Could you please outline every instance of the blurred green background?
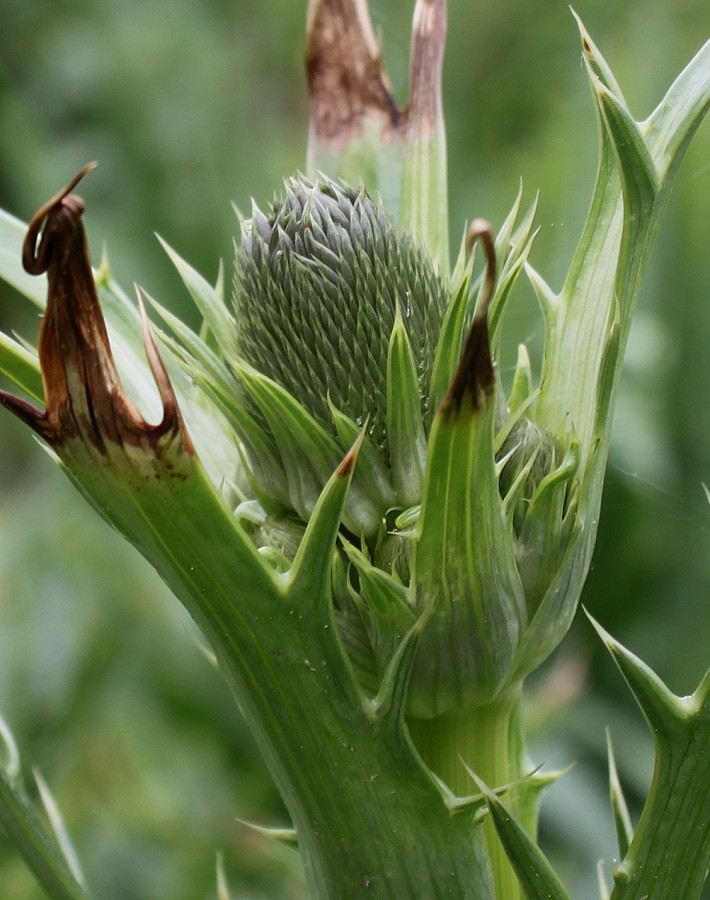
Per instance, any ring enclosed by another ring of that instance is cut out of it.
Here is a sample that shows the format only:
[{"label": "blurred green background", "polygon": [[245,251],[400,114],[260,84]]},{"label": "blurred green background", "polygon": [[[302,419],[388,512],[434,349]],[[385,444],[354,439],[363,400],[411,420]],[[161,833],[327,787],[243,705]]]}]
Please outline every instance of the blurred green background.
[{"label": "blurred green background", "polygon": [[[215,852],[221,850],[234,898],[296,898],[302,896],[296,855],[251,833],[236,818],[285,825],[283,807],[226,690],[197,647],[190,624],[146,565],[87,508],[27,432],[6,414],[0,417],[0,708],[14,730],[28,765],[38,766],[55,792],[98,898],[112,900],[200,900],[214,897]],[[156,240],[157,231],[210,279],[229,254],[236,227],[230,201],[248,210],[251,196],[266,203],[284,175],[304,166],[307,104],[301,61],[306,0],[0,0],[0,205],[25,219],[87,161],[98,158],[101,167],[82,186],[95,261],[106,245],[114,273],[127,288],[136,280],[155,297],[194,322],[194,313]],[[707,664],[710,645],[710,513],[700,483],[710,481],[710,204],[710,127],[703,127],[685,160],[641,296],[620,396],[599,543],[584,602],[611,632],[656,668],[678,694],[693,690]],[[464,219],[479,214],[500,225],[523,177],[528,200],[540,188],[539,235],[532,262],[558,287],[581,226],[595,173],[596,127],[574,23],[564,0],[451,1],[445,96],[450,145],[451,220],[456,239]],[[548,767],[578,765],[546,795],[541,829],[545,845],[577,900],[596,898],[595,862],[614,855],[604,760],[604,728],[609,725],[635,813],[649,780],[653,753],[644,725],[615,670],[581,615],[566,643],[531,686],[532,757]],[[613,68],[637,117],[645,116],[710,32],[708,0],[579,0],[577,10]],[[370,0],[395,90],[404,102],[411,0]],[[43,896],[0,836],[0,897],[31,900]],[[525,337],[539,357],[541,327],[534,303],[523,290],[509,328],[510,343]],[[5,289],[0,296],[0,324],[35,340],[37,315]]]}]

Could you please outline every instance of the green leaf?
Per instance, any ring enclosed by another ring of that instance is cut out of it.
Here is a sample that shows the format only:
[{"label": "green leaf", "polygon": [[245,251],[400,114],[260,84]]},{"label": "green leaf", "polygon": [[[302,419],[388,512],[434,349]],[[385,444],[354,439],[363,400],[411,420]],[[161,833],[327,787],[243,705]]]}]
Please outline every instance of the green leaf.
[{"label": "green leaf", "polygon": [[607,728],[607,747],[610,790],[610,795],[619,851],[619,858],[624,858],[628,852],[633,836],[634,831],[627,805],[619,779],[610,734]]},{"label": "green leaf", "polygon": [[533,393],[532,372],[529,355],[525,344],[518,345],[518,354],[514,376],[508,400],[508,408],[514,413],[526,403]]},{"label": "green leaf", "polygon": [[[308,520],[323,487],[338,463],[342,452],[334,438],[329,435],[310,413],[281,386],[245,363],[235,364],[236,374],[265,418],[281,457],[286,476],[290,505],[304,521]],[[372,535],[380,529],[385,511],[380,505],[381,496],[370,496],[356,478],[346,501],[343,520],[347,527],[356,534]]]},{"label": "green leaf", "polygon": [[[497,235],[495,245],[497,258],[501,261],[495,291],[490,303],[489,318],[489,330],[492,347],[496,353],[499,345],[503,319],[506,308],[519,275],[523,271],[538,231],[532,229],[537,206],[537,197],[512,235],[508,235],[508,231],[514,223],[510,221],[512,212]],[[485,290],[485,282],[481,286],[481,291]],[[517,212],[517,201],[513,211]]]},{"label": "green leaf", "polygon": [[[286,477],[276,446],[261,426],[245,408],[239,396],[239,385],[229,369],[207,344],[177,317],[147,295],[144,295],[177,337],[176,341],[161,331],[158,335],[162,343],[176,359],[187,376],[195,383],[226,418],[239,436],[246,454],[246,467],[255,495],[268,505],[286,507],[289,503]],[[199,443],[200,458],[204,458]]]},{"label": "green leaf", "polygon": [[191,266],[174,251],[163,239],[159,237],[160,242],[173,263],[204,319],[210,329],[223,353],[228,357],[234,350],[236,331],[236,324],[234,319],[227,309],[223,300],[212,286]]},{"label": "green leaf", "polygon": [[[383,510],[388,510],[395,506],[396,499],[392,481],[391,471],[384,461],[382,453],[374,443],[370,436],[366,434],[359,453],[355,477],[357,487],[373,498],[377,498],[377,505]],[[353,446],[363,429],[354,420],[345,415],[329,402],[330,411],[339,439],[344,447]]]},{"label": "green leaf", "polygon": [[249,828],[261,836],[275,840],[287,846],[298,847],[298,837],[295,829],[289,828],[266,827],[241,819],[236,819],[239,823]]},{"label": "green leaf", "polygon": [[624,218],[628,232],[627,240],[632,241],[648,227],[648,220],[652,213],[659,189],[659,177],[646,141],[639,127],[621,102],[602,84],[590,75],[599,107],[618,159],[625,205]]},{"label": "green leaf", "polygon": [[426,455],[426,439],[422,418],[422,407],[417,372],[417,365],[398,304],[387,357],[387,433],[395,488],[399,504],[406,509],[420,500]]},{"label": "green leaf", "polygon": [[620,670],[636,699],[653,733],[657,735],[665,735],[673,732],[690,718],[686,704],[672,693],[650,667],[620,644],[587,612],[587,616]]},{"label": "green leaf", "polygon": [[56,835],[49,832],[41,821],[36,809],[27,796],[21,780],[19,757],[10,732],[4,721],[0,717],[0,740],[5,746],[7,759],[4,765],[0,764],[0,826],[22,856],[29,869],[52,900],[88,900],[89,894],[72,871],[72,856],[68,860],[64,851],[68,844],[59,842]]},{"label": "green leaf", "polygon": [[429,419],[433,418],[450,385],[459,362],[465,334],[466,315],[470,305],[470,277],[465,275],[457,288],[446,310],[437,346],[429,390]]},{"label": "green leaf", "polygon": [[340,451],[335,441],[309,413],[283,388],[245,363],[235,366],[235,371],[241,383],[264,416],[279,452],[286,476],[286,482],[290,507],[296,511],[303,521],[308,521],[323,487],[338,463]]},{"label": "green leaf", "polygon": [[629,685],[646,719],[653,737],[656,751],[652,784],[640,819],[625,857],[615,869],[611,900],[639,900],[643,897],[672,897],[676,900],[699,900],[710,866],[710,706],[705,695],[705,681],[694,695],[682,698],[675,696],[649,667],[617,642],[587,614]]},{"label": "green leaf", "polygon": [[[317,608],[309,610],[312,615],[320,613],[319,619],[324,617],[324,611],[318,609],[318,605],[330,600],[331,561],[346,499],[365,434],[363,429],[355,443],[342,460],[324,488],[314,508],[292,566],[284,580],[290,595],[302,597],[301,605],[306,602],[310,608],[315,603]],[[329,610],[326,618],[329,622],[332,618]]]},{"label": "green leaf", "polygon": [[226,875],[224,869],[224,861],[221,853],[218,853],[216,859],[216,878],[217,900],[232,900],[229,890]]},{"label": "green leaf", "polygon": [[671,182],[676,169],[691,139],[710,107],[710,41],[708,41],[675,80],[662,100],[648,119],[641,125],[652,156],[664,183]]},{"label": "green leaf", "polygon": [[598,860],[597,865],[597,877],[599,892],[599,896],[600,900],[610,900],[610,897],[605,870],[605,865],[604,860]]},{"label": "green leaf", "polygon": [[627,108],[621,89],[610,68],[597,46],[592,40],[581,19],[573,9],[571,11],[576,21],[580,33],[585,60],[592,75],[600,81],[609,91],[615,95],[623,106]]},{"label": "green leaf", "polygon": [[407,589],[399,582],[381,569],[375,566],[350,542],[343,540],[342,545],[348,558],[355,568],[358,576],[359,594],[356,599],[366,625],[370,644],[378,665],[378,673],[383,674],[391,667],[392,661],[397,655],[408,632],[419,618],[409,604]]},{"label": "green leaf", "polygon": [[86,890],[86,880],[77,854],[65,825],[61,812],[48,786],[39,772],[36,768],[33,772],[45,812],[49,821],[55,839],[64,859],[76,881]]},{"label": "green leaf", "polygon": [[8,379],[17,387],[39,403],[43,402],[43,390],[38,358],[18,342],[0,331],[0,374]]},{"label": "green leaf", "polygon": [[499,798],[472,773],[478,787],[485,796],[492,821],[510,862],[514,869],[524,895],[529,900],[572,900],[546,857],[538,846]]},{"label": "green leaf", "polygon": [[24,296],[40,308],[44,308],[47,288],[46,276],[33,276],[24,271],[22,264],[22,246],[27,229],[26,224],[3,210],[0,210],[0,278],[15,288]]}]

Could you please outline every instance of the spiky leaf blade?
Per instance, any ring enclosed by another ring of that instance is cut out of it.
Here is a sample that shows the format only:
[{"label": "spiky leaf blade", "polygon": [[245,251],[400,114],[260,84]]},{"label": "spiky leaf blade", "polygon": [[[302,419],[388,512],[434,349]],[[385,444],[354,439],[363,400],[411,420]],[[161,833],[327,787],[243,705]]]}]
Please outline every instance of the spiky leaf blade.
[{"label": "spiky leaf blade", "polygon": [[475,780],[485,797],[492,821],[510,862],[514,869],[526,900],[572,900],[547,858],[537,844],[528,834],[512,813],[495,793],[486,787],[480,779]]},{"label": "spiky leaf blade", "polygon": [[607,729],[607,749],[609,776],[610,796],[619,852],[619,858],[624,858],[628,852],[633,836],[634,831],[623,790],[620,783],[610,734]]},{"label": "spiky leaf blade", "polygon": [[402,507],[409,507],[421,500],[421,494],[426,455],[426,438],[422,417],[422,403],[417,372],[417,365],[402,318],[401,309],[398,305],[387,358],[387,432],[395,487],[398,501]]}]

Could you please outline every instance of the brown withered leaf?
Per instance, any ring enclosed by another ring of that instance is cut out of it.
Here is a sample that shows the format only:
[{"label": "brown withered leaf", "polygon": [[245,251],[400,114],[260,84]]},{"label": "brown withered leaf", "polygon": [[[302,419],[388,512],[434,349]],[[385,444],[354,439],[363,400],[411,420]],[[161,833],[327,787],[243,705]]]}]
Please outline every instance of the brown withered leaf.
[{"label": "brown withered leaf", "polygon": [[159,457],[164,446],[179,437],[186,452],[193,452],[179,412],[174,392],[142,309],[143,333],[147,358],[162,400],[163,418],[157,425],[151,425],[145,421],[122,387],[113,357],[90,263],[83,221],[84,202],[71,191],[96,164],[89,164],[74,177],[69,184],[40,208],[31,220],[23,246],[23,267],[32,275],[46,274],[48,282],[47,304],[40,330],[38,347],[46,410],[42,412],[23,400],[0,391],[0,403],[24,421],[54,448],[76,438],[106,454],[110,445],[142,447]]},{"label": "brown withered leaf", "polygon": [[400,109],[395,102],[370,21],[366,0],[311,0],[308,13],[306,61],[311,106],[309,142],[323,146],[343,147],[353,138],[361,137],[369,124],[378,123],[382,141],[434,134],[441,115],[441,76],[446,26],[446,0],[418,0],[414,11],[410,60],[410,93],[408,105]]}]

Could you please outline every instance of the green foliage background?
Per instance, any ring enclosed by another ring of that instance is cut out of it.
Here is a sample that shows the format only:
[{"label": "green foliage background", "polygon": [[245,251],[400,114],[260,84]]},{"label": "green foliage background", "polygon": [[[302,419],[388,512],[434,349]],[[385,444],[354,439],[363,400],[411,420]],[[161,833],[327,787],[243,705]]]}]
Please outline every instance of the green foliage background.
[{"label": "green foliage background", "polygon": [[[284,824],[281,803],[225,688],[197,647],[191,625],[144,563],[87,508],[28,434],[7,414],[0,419],[0,708],[15,731],[27,763],[39,767],[55,792],[97,895],[106,900],[195,900],[214,897],[214,853],[221,849],[236,898],[296,898],[302,894],[295,855],[244,828],[235,818]],[[136,280],[164,304],[194,319],[178,280],[152,233],[157,231],[208,278],[216,277],[218,259],[229,260],[236,224],[229,202],[248,210],[251,195],[262,204],[305,159],[307,106],[301,54],[306,0],[0,0],[0,205],[25,218],[90,158],[102,165],[82,186],[95,262],[106,244],[113,270],[125,287]],[[585,598],[586,605],[617,638],[646,659],[679,694],[693,689],[708,663],[710,640],[710,515],[700,483],[710,481],[710,255],[708,251],[710,132],[704,127],[686,158],[641,298],[620,395],[599,543]],[[577,30],[563,0],[451,1],[445,96],[449,137],[453,235],[474,215],[500,223],[523,178],[529,200],[540,188],[539,237],[532,261],[554,286],[559,284],[577,237],[593,181],[596,153],[595,121],[580,63]],[[650,775],[651,748],[640,716],[583,618],[532,687],[533,758],[550,766],[579,765],[546,795],[542,838],[576,898],[596,897],[594,862],[614,855],[604,762],[604,726],[611,727],[622,776],[636,810]],[[611,64],[636,116],[646,114],[710,32],[707,0],[580,0],[577,10]],[[404,102],[411,5],[406,0],[370,0],[394,86]],[[0,836],[0,895],[10,900],[34,900],[42,895]],[[539,358],[541,328],[533,299],[522,293],[509,329],[510,345],[526,338]],[[35,340],[37,317],[6,290],[0,296],[0,322]]]}]

